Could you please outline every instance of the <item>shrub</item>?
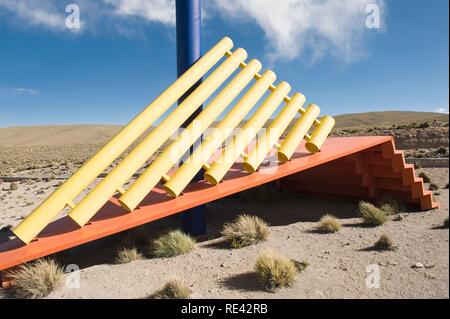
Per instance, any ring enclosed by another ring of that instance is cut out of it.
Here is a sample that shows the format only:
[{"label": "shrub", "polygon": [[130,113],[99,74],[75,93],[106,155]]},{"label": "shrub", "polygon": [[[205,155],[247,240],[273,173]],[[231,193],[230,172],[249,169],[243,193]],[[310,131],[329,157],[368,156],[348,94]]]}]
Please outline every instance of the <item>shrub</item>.
[{"label": "shrub", "polygon": [[445,189],[449,189],[449,183],[447,183],[445,187]]},{"label": "shrub", "polygon": [[255,270],[261,282],[267,290],[272,291],[277,288],[290,286],[294,283],[297,270],[293,261],[285,256],[278,253],[278,252],[271,250],[266,250],[260,254],[255,264]]},{"label": "shrub", "polygon": [[377,226],[384,224],[386,222],[387,218],[386,214],[380,209],[376,207],[372,204],[367,202],[361,201],[359,204],[359,211],[364,221],[370,225]]},{"label": "shrub", "polygon": [[10,190],[13,191],[18,190],[18,184],[16,182],[12,182],[10,185]]},{"label": "shrub", "polygon": [[179,230],[175,230],[168,233],[153,241],[153,254],[157,257],[172,257],[190,252],[195,248],[195,239]]},{"label": "shrub", "polygon": [[378,250],[387,250],[392,251],[396,249],[396,248],[392,241],[386,234],[382,234],[375,244],[374,243],[374,248]]},{"label": "shrub", "polygon": [[431,181],[430,177],[424,172],[421,172],[418,176],[423,179],[423,182],[426,183],[430,183]]},{"label": "shrub", "polygon": [[444,225],[443,223],[444,227],[449,228],[449,218],[446,218],[444,221]]},{"label": "shrub", "polygon": [[16,297],[30,299],[42,298],[48,295],[58,286],[63,275],[63,269],[52,259],[40,259],[30,263],[28,263],[20,266],[18,270],[11,272],[11,278],[15,283],[13,287],[13,292]]},{"label": "shrub", "polygon": [[387,196],[382,199],[379,204],[379,208],[388,215],[393,215],[401,213],[403,209],[402,205],[396,200],[391,197]]},{"label": "shrub", "polygon": [[119,249],[115,258],[115,263],[119,264],[123,264],[128,263],[135,260],[141,259],[141,255],[138,251],[136,247],[123,247]]},{"label": "shrub", "polygon": [[429,190],[434,191],[438,190],[439,188],[439,186],[437,184],[433,183],[432,182],[429,186]]},{"label": "shrub", "polygon": [[230,242],[233,248],[239,248],[251,245],[266,240],[269,234],[269,228],[266,222],[259,218],[255,216],[251,216],[243,214],[237,217],[236,220],[231,223],[225,224],[222,231],[222,235]]},{"label": "shrub", "polygon": [[328,215],[325,215],[320,219],[319,224],[317,228],[319,231],[326,233],[333,233],[338,232],[341,228],[341,222],[335,217],[331,215],[327,214]]},{"label": "shrub", "polygon": [[154,294],[149,297],[155,299],[189,299],[192,292],[181,280],[175,278],[170,280],[158,291]]}]

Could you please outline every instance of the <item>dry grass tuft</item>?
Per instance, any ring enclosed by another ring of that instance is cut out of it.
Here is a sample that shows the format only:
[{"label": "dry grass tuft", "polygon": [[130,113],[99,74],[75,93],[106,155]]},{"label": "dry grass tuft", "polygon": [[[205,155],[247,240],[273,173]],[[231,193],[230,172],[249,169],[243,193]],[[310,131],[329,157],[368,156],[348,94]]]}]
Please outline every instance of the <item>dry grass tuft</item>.
[{"label": "dry grass tuft", "polygon": [[13,191],[18,190],[18,184],[16,182],[12,182],[10,185],[10,190]]},{"label": "dry grass tuft", "polygon": [[195,239],[179,230],[173,230],[157,239],[153,241],[152,250],[154,256],[163,258],[168,257],[172,257],[190,252],[195,248]]},{"label": "dry grass tuft", "polygon": [[396,250],[396,247],[390,237],[385,234],[382,234],[379,239],[375,243],[373,247],[377,250],[392,251]]},{"label": "dry grass tuft", "polygon": [[170,280],[164,285],[162,289],[158,291],[154,294],[149,297],[152,299],[189,299],[192,293],[192,292],[180,279],[175,278]]},{"label": "dry grass tuft", "polygon": [[398,201],[393,198],[388,196],[389,197],[385,197],[380,201],[379,206],[379,208],[387,214],[385,215],[395,215],[401,213],[404,209],[402,204]]},{"label": "dry grass tuft", "polygon": [[278,288],[291,286],[295,281],[295,277],[297,273],[297,269],[293,261],[285,256],[273,250],[266,250],[260,254],[255,264],[255,270],[261,282],[268,291],[272,291]]},{"label": "dry grass tuft", "polygon": [[340,231],[341,227],[342,226],[340,221],[335,216],[327,214],[328,215],[325,215],[320,219],[319,224],[317,228],[319,231],[326,233],[335,233]]},{"label": "dry grass tuft", "polygon": [[13,287],[13,294],[18,298],[30,299],[43,298],[50,294],[59,284],[64,273],[62,268],[52,259],[40,259],[30,263],[28,263],[20,266],[18,270],[11,272],[11,279],[16,283]]},{"label": "dry grass tuft", "polygon": [[225,224],[222,231],[222,235],[228,240],[233,248],[239,248],[255,244],[262,241],[266,240],[269,234],[269,228],[267,223],[261,219],[255,216],[251,216],[243,214],[237,217],[236,220],[231,223]]},{"label": "dry grass tuft", "polygon": [[137,260],[142,258],[142,255],[137,251],[139,250],[135,247],[126,247],[126,246],[119,249],[115,258],[115,263],[118,264],[123,264],[128,263],[132,261]]},{"label": "dry grass tuft", "polygon": [[359,204],[359,211],[361,215],[361,216],[367,224],[374,226],[379,226],[383,224],[387,221],[387,217],[385,212],[380,209],[376,207],[372,204],[367,202],[361,201]]}]

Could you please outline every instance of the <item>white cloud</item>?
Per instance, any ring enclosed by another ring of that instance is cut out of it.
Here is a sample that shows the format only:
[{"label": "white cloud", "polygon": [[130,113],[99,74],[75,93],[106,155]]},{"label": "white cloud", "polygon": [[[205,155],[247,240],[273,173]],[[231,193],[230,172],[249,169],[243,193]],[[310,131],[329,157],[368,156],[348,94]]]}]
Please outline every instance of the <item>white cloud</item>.
[{"label": "white cloud", "polygon": [[280,59],[291,60],[308,51],[313,60],[319,59],[327,53],[338,55],[345,60],[350,61],[365,54],[362,49],[364,34],[369,31],[364,24],[367,17],[366,8],[368,4],[378,4],[383,10],[383,0],[291,0],[214,0],[217,13],[223,15],[232,20],[251,21],[262,29],[269,43],[273,59]]},{"label": "white cloud", "polygon": [[21,27],[24,26],[41,27],[53,31],[88,31],[92,33],[97,33],[101,28],[108,29],[111,27],[120,34],[124,35],[138,33],[138,30],[128,30],[130,27],[127,20],[117,18],[124,17],[128,18],[135,17],[148,21],[171,26],[175,26],[175,0],[104,0],[100,1],[84,0],[75,0],[72,2],[80,7],[81,22],[82,30],[70,29],[66,28],[65,22],[67,15],[65,8],[70,3],[57,0],[48,0],[44,1],[30,0],[0,0],[0,14],[4,8],[6,12],[12,12],[13,16],[5,15],[5,17],[13,19],[14,25]]},{"label": "white cloud", "polygon": [[149,21],[162,23],[171,26],[175,25],[175,0],[103,0],[103,2],[112,6],[115,8],[115,13],[120,15],[131,16],[135,16],[144,18]]},{"label": "white cloud", "polygon": [[[352,61],[366,55],[364,47],[366,35],[377,31],[366,28],[365,21],[367,17],[366,8],[368,4],[378,4],[383,15],[384,0],[227,0],[205,0],[203,9],[206,25],[213,22],[215,17],[221,17],[231,24],[235,22],[253,24],[262,30],[267,44],[267,55],[273,60],[288,61],[301,56],[303,60],[317,61],[326,55],[336,56],[345,61]],[[137,19],[161,24],[171,27],[175,26],[175,0],[104,0],[100,1],[82,0],[73,0],[80,6],[82,30],[97,34],[99,30],[111,29],[118,34],[127,36],[140,33],[139,26],[133,23]],[[68,3],[56,0],[39,1],[35,0],[0,0],[0,14],[2,7],[13,12],[23,25],[39,26],[58,31],[65,30],[65,5]]]},{"label": "white cloud", "polygon": [[447,114],[449,114],[449,109],[447,108],[448,109],[443,108],[439,108],[435,110],[436,113]]},{"label": "white cloud", "polygon": [[5,96],[17,96],[28,95],[32,95],[34,96],[39,95],[39,92],[37,90],[30,88],[23,88],[19,87],[21,88],[0,88],[0,95]]},{"label": "white cloud", "polygon": [[27,24],[44,27],[51,29],[64,29],[65,15],[61,14],[59,9],[55,1],[45,1],[23,0],[0,0],[0,7],[3,7],[10,11],[14,12],[17,16]]}]

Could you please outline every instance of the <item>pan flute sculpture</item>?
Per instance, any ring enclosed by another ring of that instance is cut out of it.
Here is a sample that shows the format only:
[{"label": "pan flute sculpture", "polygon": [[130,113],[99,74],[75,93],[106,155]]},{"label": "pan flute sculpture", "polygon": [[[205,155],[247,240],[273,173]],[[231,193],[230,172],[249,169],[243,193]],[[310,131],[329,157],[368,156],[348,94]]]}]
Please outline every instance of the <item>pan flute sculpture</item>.
[{"label": "pan flute sculpture", "polygon": [[[419,204],[423,210],[437,207],[430,193],[424,190],[422,181],[415,177],[413,168],[404,163],[403,154],[395,150],[391,137],[327,138],[335,123],[331,116],[319,117],[320,108],[313,103],[304,108],[305,96],[297,92],[290,95],[291,86],[283,80],[275,85],[276,75],[271,70],[262,71],[262,65],[257,59],[246,62],[247,52],[241,48],[232,51],[233,41],[226,36],[213,47],[126,126],[26,218],[12,230],[16,238],[0,245],[0,270],[115,233],[275,180],[280,181],[279,186],[296,190],[359,196],[369,198],[380,196],[384,191],[393,192],[403,200]],[[89,185],[128,149],[138,143],[98,184],[85,194]],[[170,138],[202,104],[207,104],[203,111],[174,139]],[[269,157],[279,164],[274,170],[262,172],[261,164]],[[188,150],[194,146],[201,136],[205,137],[181,166],[176,167]],[[193,178],[204,169],[204,181],[191,183]],[[169,112],[176,101],[192,90],[180,105]],[[164,145],[168,145],[149,165],[145,165]],[[143,172],[134,180],[130,179],[144,166]],[[68,208],[68,215],[57,219],[60,214]],[[202,83],[191,90],[198,81],[208,74]],[[313,173],[302,175],[305,170]]]},{"label": "pan flute sculpture", "polygon": [[[123,207],[129,211],[134,210],[145,197],[162,178],[165,182],[164,187],[171,196],[178,196],[202,167],[206,170],[204,179],[213,184],[220,182],[227,172],[264,125],[281,104],[285,101],[285,106],[269,127],[261,142],[249,154],[245,154],[244,169],[250,173],[254,173],[274,145],[279,148],[279,158],[285,163],[293,154],[303,138],[307,140],[306,148],[313,153],[318,151],[333,127],[334,120],[327,116],[318,121],[319,109],[316,105],[310,105],[306,110],[302,108],[306,98],[299,92],[289,98],[290,85],[284,81],[274,86],[276,76],[271,70],[260,74],[262,66],[258,60],[252,60],[246,64],[247,53],[241,47],[232,52],[233,41],[226,37],[219,42],[132,121],[31,214],[13,230],[14,234],[27,244],[34,238],[67,206],[72,210],[68,215],[82,228],[115,193],[120,193],[119,201]],[[73,202],[77,196],[151,126],[183,95],[223,57],[227,57],[184,101],[165,118],[93,189],[78,203]],[[123,186],[135,174],[198,108],[219,89],[238,68],[243,69],[226,84],[207,106],[194,120],[131,185],[126,191]],[[203,154],[193,154],[172,177],[166,175],[190,148],[240,94],[244,94],[215,129],[219,133],[205,139],[205,144],[198,149]],[[210,158],[221,146],[224,141],[241,122],[269,89],[270,94],[262,103],[214,163],[202,163],[197,158]],[[278,145],[278,140],[299,111],[302,115],[291,129],[282,145]],[[313,125],[317,125],[311,135],[307,135]],[[244,91],[254,78],[255,82],[248,90]]]}]

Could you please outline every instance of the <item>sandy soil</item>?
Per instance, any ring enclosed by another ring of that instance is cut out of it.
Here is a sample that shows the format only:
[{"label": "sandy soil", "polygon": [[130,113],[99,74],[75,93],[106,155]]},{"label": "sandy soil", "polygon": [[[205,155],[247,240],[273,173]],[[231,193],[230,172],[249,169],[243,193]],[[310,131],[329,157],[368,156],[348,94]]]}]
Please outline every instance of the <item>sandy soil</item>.
[{"label": "sandy soil", "polygon": [[[381,227],[367,228],[362,226],[356,212],[356,203],[317,200],[293,195],[272,203],[252,203],[237,197],[228,198],[208,205],[208,239],[199,243],[193,253],[169,259],[144,259],[121,265],[113,264],[114,255],[124,238],[122,234],[68,251],[57,257],[65,264],[74,263],[81,267],[80,289],[67,288],[63,285],[51,294],[48,298],[144,298],[159,289],[167,279],[177,276],[185,281],[194,292],[194,297],[207,298],[449,298],[449,231],[440,227],[448,215],[449,189],[440,189],[436,198],[442,204],[438,210],[427,212],[411,212],[400,214],[405,218],[401,221],[390,221]],[[301,261],[307,261],[311,264],[304,273],[299,274],[293,287],[279,290],[274,293],[265,292],[258,283],[252,270],[258,253],[269,246],[294,259]],[[29,180],[18,184],[18,190],[9,191],[10,183],[4,181],[0,187],[0,225],[16,224],[53,190],[58,180]],[[254,246],[232,251],[217,238],[218,232],[224,223],[230,221],[240,213],[255,214],[271,224],[271,234],[268,241]],[[341,218],[344,226],[340,233],[327,235],[313,231],[320,217],[328,212]],[[144,227],[151,238],[180,224],[177,215]],[[388,234],[399,248],[396,252],[379,252],[368,249],[382,233]],[[374,264],[379,266],[381,279],[380,288],[367,288],[365,282],[367,276],[366,267]],[[442,188],[448,183],[448,169],[422,169]],[[410,268],[418,262],[425,266],[419,269]]]}]

